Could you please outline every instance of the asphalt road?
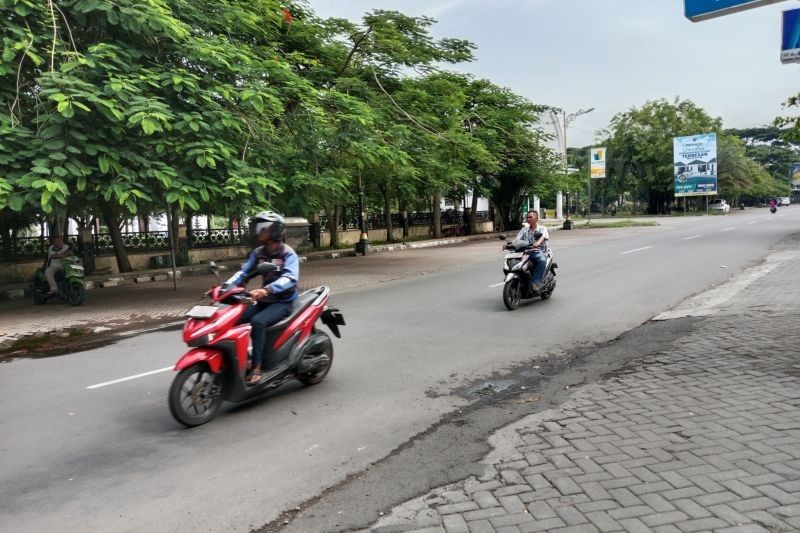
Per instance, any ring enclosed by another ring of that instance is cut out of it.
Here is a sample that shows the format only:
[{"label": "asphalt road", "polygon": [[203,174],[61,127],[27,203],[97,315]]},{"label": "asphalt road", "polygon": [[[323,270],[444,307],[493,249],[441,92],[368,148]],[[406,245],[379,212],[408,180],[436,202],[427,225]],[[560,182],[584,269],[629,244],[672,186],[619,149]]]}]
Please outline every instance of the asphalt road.
[{"label": "asphalt road", "polygon": [[[607,342],[698,292],[759,261],[773,245],[798,228],[800,209],[789,208],[771,216],[766,210],[735,212],[727,216],[665,220],[660,228],[555,232],[551,239],[560,268],[557,288],[551,301],[534,300],[509,313],[501,302],[500,246],[497,240],[424,251],[428,254],[449,254],[451,263],[434,272],[336,294],[331,302],[343,311],[348,323],[338,341],[333,371],[322,385],[307,388],[289,384],[264,399],[225,409],[211,424],[185,431],[171,419],[165,402],[173,365],[183,348],[177,331],[143,334],[97,350],[46,359],[13,361],[0,366],[0,519],[8,531],[77,530],[106,531],[243,531],[259,527],[408,444],[449,413],[475,402],[474,390],[487,380],[515,366],[583,346]],[[419,477],[438,460],[430,456],[409,475]]]}]

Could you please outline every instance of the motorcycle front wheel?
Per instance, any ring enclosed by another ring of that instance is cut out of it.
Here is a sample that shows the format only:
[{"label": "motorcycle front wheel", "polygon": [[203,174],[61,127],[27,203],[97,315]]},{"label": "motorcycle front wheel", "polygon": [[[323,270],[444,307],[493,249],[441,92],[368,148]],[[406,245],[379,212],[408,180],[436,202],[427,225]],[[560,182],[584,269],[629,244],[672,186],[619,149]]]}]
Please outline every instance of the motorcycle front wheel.
[{"label": "motorcycle front wheel", "polygon": [[78,306],[82,304],[84,300],[85,296],[85,288],[83,284],[78,282],[70,282],[67,287],[67,300],[70,305],[74,306]]},{"label": "motorcycle front wheel", "polygon": [[187,427],[194,427],[210,421],[217,413],[223,402],[221,379],[220,375],[211,372],[206,364],[200,363],[184,369],[175,377],[169,391],[169,406],[171,413],[176,420]]},{"label": "motorcycle front wheel", "polygon": [[505,283],[503,290],[503,301],[508,310],[515,310],[519,305],[521,298],[521,284],[519,278],[515,278]]}]

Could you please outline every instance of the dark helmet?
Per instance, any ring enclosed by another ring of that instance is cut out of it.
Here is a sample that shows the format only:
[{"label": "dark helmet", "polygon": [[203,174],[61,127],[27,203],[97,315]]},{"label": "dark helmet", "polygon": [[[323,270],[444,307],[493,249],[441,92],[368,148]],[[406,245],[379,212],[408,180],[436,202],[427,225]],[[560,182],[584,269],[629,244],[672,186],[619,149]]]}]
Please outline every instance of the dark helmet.
[{"label": "dark helmet", "polygon": [[281,242],[285,235],[286,226],[284,218],[280,215],[271,211],[263,211],[252,217],[249,222],[251,235],[255,238],[265,231],[269,231],[268,240],[273,241]]}]

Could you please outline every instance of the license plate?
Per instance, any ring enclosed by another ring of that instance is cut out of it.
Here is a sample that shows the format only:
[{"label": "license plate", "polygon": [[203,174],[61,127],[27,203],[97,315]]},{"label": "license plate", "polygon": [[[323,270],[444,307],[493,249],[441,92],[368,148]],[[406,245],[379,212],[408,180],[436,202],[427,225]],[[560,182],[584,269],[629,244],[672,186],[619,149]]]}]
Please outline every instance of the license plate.
[{"label": "license plate", "polygon": [[218,310],[218,308],[214,306],[201,305],[197,305],[187,311],[185,316],[193,318],[209,318],[213,316]]}]

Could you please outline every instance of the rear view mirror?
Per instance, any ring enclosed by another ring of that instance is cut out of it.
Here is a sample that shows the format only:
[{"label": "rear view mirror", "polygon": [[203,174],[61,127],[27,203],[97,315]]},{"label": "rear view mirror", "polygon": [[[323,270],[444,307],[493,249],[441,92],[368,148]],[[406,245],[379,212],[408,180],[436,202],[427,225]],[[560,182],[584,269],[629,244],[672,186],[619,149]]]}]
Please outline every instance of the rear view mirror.
[{"label": "rear view mirror", "polygon": [[209,261],[208,268],[209,272],[213,273],[216,277],[219,283],[220,277],[220,269],[218,265],[213,261]]},{"label": "rear view mirror", "polygon": [[258,274],[264,276],[269,274],[277,270],[278,270],[278,266],[272,263],[267,262],[263,262],[258,265],[257,270]]}]

